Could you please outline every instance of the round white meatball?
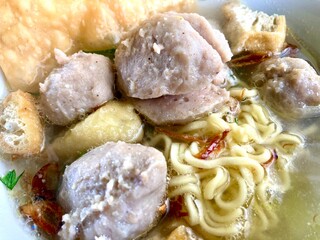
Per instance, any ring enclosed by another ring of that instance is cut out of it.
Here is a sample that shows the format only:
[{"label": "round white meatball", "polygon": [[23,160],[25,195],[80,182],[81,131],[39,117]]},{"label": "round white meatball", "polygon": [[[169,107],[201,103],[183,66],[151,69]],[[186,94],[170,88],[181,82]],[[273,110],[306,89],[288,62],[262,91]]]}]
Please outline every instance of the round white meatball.
[{"label": "round white meatball", "polygon": [[316,107],[320,105],[320,77],[308,62],[302,59],[287,57],[282,58],[274,58],[261,63],[252,78],[254,84],[261,88],[261,93],[265,101],[272,107],[279,112],[296,117],[303,117],[308,111],[309,107]]},{"label": "round white meatball", "polygon": [[[144,22],[137,28],[128,34],[128,38],[121,42],[115,53],[115,63],[118,74],[118,85],[120,89],[126,96],[143,99],[156,98],[165,95],[179,95],[189,93],[195,90],[200,90],[208,86],[222,69],[224,65],[221,57],[218,51],[205,39],[204,36],[217,34],[212,28],[208,28],[204,18],[198,18],[201,20],[195,29],[191,23],[192,15],[185,18],[184,15],[169,13],[155,15],[152,19]],[[196,29],[201,29],[201,35]]]},{"label": "round white meatball", "polygon": [[114,73],[112,67],[112,62],[107,58],[101,55],[80,52],[68,57],[62,52],[56,49],[56,57],[58,61],[62,66],[53,70],[49,75],[44,82],[40,84],[40,97],[41,109],[51,122],[58,125],[67,125],[80,118],[86,114],[114,97],[113,91],[114,87]]},{"label": "round white meatball", "polygon": [[115,239],[119,240],[128,239],[133,239],[150,229],[158,216],[158,209],[163,203],[166,192],[167,172],[167,168],[166,161],[162,153],[154,148],[145,146],[138,144],[130,144],[122,142],[109,142],[89,152],[66,168],[59,193],[58,198],[59,202],[65,209],[69,213],[63,216],[64,224],[59,234],[61,238],[70,240],[80,237],[80,239],[95,239],[95,237],[104,237],[107,239]]}]

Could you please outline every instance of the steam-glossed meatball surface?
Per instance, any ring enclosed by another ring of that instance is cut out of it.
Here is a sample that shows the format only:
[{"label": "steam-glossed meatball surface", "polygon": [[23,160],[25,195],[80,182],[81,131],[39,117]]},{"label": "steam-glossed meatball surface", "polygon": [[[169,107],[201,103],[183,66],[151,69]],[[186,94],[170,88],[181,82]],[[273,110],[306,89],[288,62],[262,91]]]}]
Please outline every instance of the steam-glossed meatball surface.
[{"label": "steam-glossed meatball surface", "polygon": [[203,116],[207,113],[211,112],[215,112],[221,109],[230,99],[229,92],[224,89],[212,84],[211,85],[199,91],[195,91],[188,94],[178,95],[169,95],[163,96],[159,98],[153,99],[147,99],[143,100],[139,99],[134,99],[133,102],[134,105],[137,110],[154,124],[158,125],[173,124],[184,124]]},{"label": "steam-glossed meatball surface", "polygon": [[212,26],[208,21],[208,20],[198,14],[194,13],[181,13],[169,12],[168,15],[179,16],[183,18],[190,23],[193,28],[220,54],[223,62],[227,62],[232,59],[231,58],[233,54],[232,53],[227,40],[226,39],[223,33],[219,30],[215,28],[217,26]]},{"label": "steam-glossed meatball surface", "polygon": [[297,117],[303,117],[305,114],[310,115],[309,111],[309,107],[315,107],[313,111],[319,111],[316,107],[320,105],[320,77],[312,67],[305,60],[297,58],[285,57],[283,58],[276,58],[268,60],[260,64],[257,70],[257,73],[253,75],[252,79],[255,84],[261,87],[261,92],[264,99],[274,108],[280,112]]},{"label": "steam-glossed meatball surface", "polygon": [[58,125],[67,125],[80,118],[87,113],[114,97],[113,93],[114,83],[114,75],[111,61],[102,55],[79,52],[69,57],[67,57],[61,50],[56,50],[56,59],[61,66],[53,70],[42,84],[40,84],[40,98],[42,110],[51,122]]},{"label": "steam-glossed meatball surface", "polygon": [[166,180],[167,170],[166,161],[162,153],[154,148],[145,146],[138,144],[130,144],[122,142],[109,142],[89,152],[66,168],[58,198],[60,203],[69,213],[63,216],[64,224],[59,234],[61,238],[70,240],[74,239],[78,236],[82,239],[93,239],[104,236],[107,239],[133,239],[143,233],[151,227],[157,217],[158,212],[158,208],[163,202],[166,191]]},{"label": "steam-glossed meatball surface", "polygon": [[119,46],[116,51],[115,58],[115,62],[118,74],[118,85],[121,91],[127,96],[136,98],[145,99],[156,98],[165,95],[176,95],[185,94],[195,90],[201,90],[210,84],[223,67],[223,62],[218,52],[202,35],[206,35],[215,34],[211,28],[203,28],[201,34],[197,31],[183,15],[168,13],[156,15],[151,19],[142,23],[139,27],[132,31],[129,35]]}]

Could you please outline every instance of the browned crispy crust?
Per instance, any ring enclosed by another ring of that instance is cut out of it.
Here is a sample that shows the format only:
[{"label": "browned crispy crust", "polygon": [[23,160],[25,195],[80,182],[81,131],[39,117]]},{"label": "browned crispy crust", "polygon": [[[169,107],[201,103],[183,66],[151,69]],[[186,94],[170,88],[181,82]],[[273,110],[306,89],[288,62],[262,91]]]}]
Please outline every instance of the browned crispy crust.
[{"label": "browned crispy crust", "polygon": [[224,25],[224,32],[230,44],[233,54],[238,54],[244,51],[255,52],[269,51],[270,52],[279,52],[283,47],[286,35],[286,20],[284,15],[275,15],[269,16],[262,12],[255,12],[237,2],[229,2],[223,6],[223,11],[226,21]]},{"label": "browned crispy crust", "polygon": [[4,153],[21,155],[30,154],[36,154],[40,152],[44,141],[44,132],[37,109],[36,108],[32,95],[18,90],[18,91],[10,93],[3,102],[0,109],[0,148]]}]

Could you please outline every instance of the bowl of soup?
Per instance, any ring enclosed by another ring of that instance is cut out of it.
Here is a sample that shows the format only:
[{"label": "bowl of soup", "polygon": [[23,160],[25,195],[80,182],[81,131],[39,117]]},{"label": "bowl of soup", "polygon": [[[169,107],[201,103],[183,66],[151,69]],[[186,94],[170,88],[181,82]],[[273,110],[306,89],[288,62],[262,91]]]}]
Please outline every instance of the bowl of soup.
[{"label": "bowl of soup", "polygon": [[[229,102],[223,110],[204,115],[189,122],[176,125],[166,124],[159,126],[146,118],[141,119],[145,138],[138,136],[136,141],[146,146],[157,148],[166,159],[168,168],[165,199],[162,200],[156,220],[140,235],[141,239],[175,239],[180,233],[175,232],[181,225],[185,227],[181,236],[187,236],[191,239],[230,239],[320,239],[320,213],[319,209],[320,191],[316,188],[320,181],[319,173],[320,166],[317,157],[320,152],[320,140],[319,117],[309,113],[305,116],[287,118],[285,113],[280,114],[261,99],[261,92],[248,83],[248,74],[258,71],[258,66],[248,68],[230,68],[225,78],[230,82],[223,86],[228,89],[230,96],[237,101],[239,105]],[[0,176],[5,176],[10,170],[15,169],[17,175],[25,171],[23,177],[12,192],[3,185],[0,186],[0,229],[1,239],[55,239],[60,238],[55,234],[51,235],[41,230],[32,217],[22,215],[20,206],[27,203],[31,198],[24,190],[28,185],[26,178],[35,180],[33,175],[40,176],[38,171],[46,163],[37,158],[32,164],[16,162],[14,155],[3,154],[0,163]],[[312,0],[302,2],[296,1],[246,1],[241,2],[253,10],[262,11],[270,15],[274,14],[285,15],[287,26],[286,40],[298,54],[294,56],[307,60],[317,73],[319,69],[320,51],[317,44],[320,33],[316,27],[319,20],[317,9],[320,5]],[[215,27],[222,28],[223,18],[221,8],[225,1],[221,0],[198,0],[195,12],[203,16]],[[1,73],[0,78],[1,89],[0,96],[2,102],[11,90],[6,83],[5,76]],[[46,133],[49,138],[58,137],[69,128],[51,127]],[[63,224],[70,224],[69,219],[82,211],[71,207],[70,213],[66,212]],[[74,237],[84,237],[88,227],[76,225]],[[82,162],[89,161],[91,156],[89,150],[76,155]],[[73,189],[62,189],[70,180],[63,179],[63,186],[59,188],[60,194],[69,194]],[[163,49],[163,45],[153,45],[153,50],[159,54]],[[65,238],[72,231],[63,229],[64,233],[59,235]],[[67,143],[62,137],[54,147]],[[71,161],[64,165],[70,165],[68,171],[73,172]],[[78,144],[75,142],[66,147],[71,149]],[[71,180],[77,182],[82,177],[80,173],[76,180]],[[83,170],[78,167],[73,174]],[[135,219],[136,215],[132,213],[129,217]],[[182,101],[189,102],[189,96]],[[94,205],[95,209],[99,209],[99,205]],[[142,30],[138,34],[146,34]],[[133,191],[131,187],[127,192]]]}]

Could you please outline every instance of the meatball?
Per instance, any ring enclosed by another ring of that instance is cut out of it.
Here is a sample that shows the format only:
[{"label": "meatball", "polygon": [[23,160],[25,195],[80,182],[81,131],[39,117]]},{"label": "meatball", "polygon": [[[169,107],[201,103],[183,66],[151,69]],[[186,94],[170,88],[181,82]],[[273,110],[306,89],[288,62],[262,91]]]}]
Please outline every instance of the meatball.
[{"label": "meatball", "polygon": [[233,54],[232,53],[227,40],[226,39],[223,33],[217,29],[214,29],[208,21],[203,17],[195,13],[180,13],[170,12],[166,14],[168,14],[182,17],[191,24],[191,25],[209,44],[219,53],[221,57],[223,62],[227,62],[232,59],[231,58]]},{"label": "meatball", "polygon": [[320,103],[320,77],[316,72],[305,60],[297,58],[286,57],[284,58],[276,58],[268,60],[260,64],[257,70],[257,73],[253,75],[252,80],[257,86],[261,86],[261,92],[264,99],[267,103],[280,112],[288,114],[296,114],[298,109],[303,109],[312,106],[318,106]]},{"label": "meatball", "polygon": [[101,146],[92,150],[66,168],[59,193],[58,198],[59,203],[70,213],[63,215],[64,224],[59,234],[61,238],[71,240],[78,237],[81,239],[95,239],[95,237],[103,237],[106,239],[133,239],[145,232],[154,224],[159,214],[158,209],[163,203],[166,192],[166,182],[167,168],[166,161],[162,153],[154,148],[145,146],[138,144],[130,144],[122,142],[109,142]]},{"label": "meatball", "polygon": [[229,92],[224,89],[211,84],[211,85],[199,91],[195,91],[187,94],[179,95],[169,95],[163,96],[159,98],[153,99],[144,99],[146,100],[137,99],[133,100],[133,104],[138,111],[153,123],[157,125],[172,124],[184,124],[196,119],[204,115],[209,112],[213,112],[217,111],[228,102],[229,98]]},{"label": "meatball", "polygon": [[62,66],[53,70],[46,79],[43,84],[40,84],[40,97],[41,109],[51,122],[58,125],[67,125],[114,97],[113,93],[114,83],[114,75],[111,61],[102,55],[80,52],[68,57],[62,52],[60,50],[56,50],[56,59]]},{"label": "meatball", "polygon": [[[184,17],[193,18],[192,16],[166,13],[156,15],[151,19],[144,22],[137,28],[130,33],[128,38],[121,42],[115,53],[115,63],[118,73],[118,85],[120,89],[125,95],[136,98],[145,99],[156,98],[165,95],[179,95],[188,93],[195,90],[200,90],[208,86],[223,67],[223,62],[220,55],[214,48],[202,35],[214,35],[216,32],[211,28],[202,28],[201,35]],[[201,21],[205,21],[205,19],[201,17]],[[199,23],[199,29],[203,24]]]}]

